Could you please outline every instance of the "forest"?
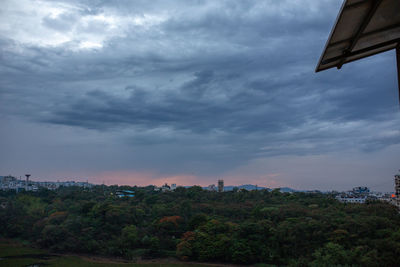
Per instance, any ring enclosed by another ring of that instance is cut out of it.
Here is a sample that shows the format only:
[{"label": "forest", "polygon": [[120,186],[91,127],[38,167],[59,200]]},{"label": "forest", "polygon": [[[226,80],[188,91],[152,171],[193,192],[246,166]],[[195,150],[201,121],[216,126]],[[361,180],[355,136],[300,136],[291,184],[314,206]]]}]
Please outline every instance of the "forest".
[{"label": "forest", "polygon": [[[316,193],[282,193],[278,190],[260,190],[256,191],[236,190],[221,193],[207,191],[198,186],[188,188],[180,187],[170,192],[156,192],[152,186],[142,187],[96,186],[90,189],[74,187],[63,187],[53,191],[42,189],[36,192],[22,192],[0,191],[0,238],[25,240],[35,247],[44,248],[57,252],[81,253],[123,258],[130,260],[173,257],[185,261],[221,263],[232,263],[240,265],[263,263],[269,266],[328,266],[337,265],[368,266],[398,266],[400,259],[400,215],[396,208],[384,202],[369,202],[365,204],[346,204],[336,201],[333,195]],[[135,196],[119,198],[114,194],[121,189],[135,191]]]}]

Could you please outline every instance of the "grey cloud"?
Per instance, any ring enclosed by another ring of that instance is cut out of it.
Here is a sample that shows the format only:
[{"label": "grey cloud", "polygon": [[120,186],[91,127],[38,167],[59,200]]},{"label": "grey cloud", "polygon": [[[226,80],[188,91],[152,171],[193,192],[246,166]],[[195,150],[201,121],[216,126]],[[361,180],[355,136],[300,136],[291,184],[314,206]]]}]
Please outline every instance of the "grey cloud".
[{"label": "grey cloud", "polygon": [[68,13],[66,14],[62,14],[59,16],[55,18],[48,16],[43,19],[42,22],[45,26],[55,30],[58,31],[63,32],[70,31],[74,25],[78,17],[77,14]]},{"label": "grey cloud", "polygon": [[[177,170],[178,161],[185,162],[186,170],[205,165],[210,172],[222,171],[233,165],[242,164],[255,158],[282,155],[299,155],[329,153],[353,147],[363,152],[371,152],[400,143],[398,134],[380,135],[395,130],[400,121],[393,79],[395,75],[389,59],[393,55],[387,53],[368,60],[344,66],[342,70],[330,70],[316,75],[313,71],[339,6],[335,1],[308,1],[291,9],[292,2],[284,1],[253,2],[211,1],[140,1],[81,1],[83,12],[96,14],[106,11],[124,16],[167,13],[170,17],[161,23],[139,30],[135,26],[129,27],[125,35],[107,39],[102,49],[73,51],[67,45],[56,47],[38,47],[19,43],[4,37],[0,38],[1,54],[0,72],[4,78],[0,82],[0,97],[6,101],[0,108],[1,113],[25,118],[38,123],[69,126],[76,128],[90,129],[94,132],[115,133],[115,139],[138,152],[128,155],[144,166],[151,166],[154,160],[167,171]],[[73,16],[54,19],[44,18],[43,23],[60,31],[68,31]],[[84,31],[98,31],[97,26]],[[130,134],[121,134],[128,129]]]}]

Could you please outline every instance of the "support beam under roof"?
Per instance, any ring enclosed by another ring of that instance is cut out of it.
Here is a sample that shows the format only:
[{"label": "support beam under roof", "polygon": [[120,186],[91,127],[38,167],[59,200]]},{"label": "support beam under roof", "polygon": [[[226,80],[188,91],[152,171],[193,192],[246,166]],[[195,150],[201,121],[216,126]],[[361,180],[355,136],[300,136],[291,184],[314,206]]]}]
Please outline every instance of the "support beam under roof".
[{"label": "support beam under roof", "polygon": [[330,58],[323,61],[321,62],[324,64],[326,64],[337,61],[338,60],[344,60],[349,57],[358,55],[371,51],[388,46],[388,49],[386,50],[381,50],[375,53],[379,53],[387,51],[392,49],[395,48],[395,45],[400,43],[400,39],[396,39],[386,42],[382,43],[369,47],[351,52],[348,53],[344,55],[342,55],[335,57]]},{"label": "support beam under roof", "polygon": [[371,20],[382,1],[383,0],[375,0],[367,15],[361,24],[355,35],[351,41],[349,47],[344,50],[343,53],[344,56],[338,64],[336,68],[340,69],[346,60],[347,54],[351,53],[354,48],[356,45],[359,39],[362,35]]},{"label": "support beam under roof", "polygon": [[398,87],[399,99],[399,104],[400,102],[400,44],[399,42],[396,48],[397,70]]}]

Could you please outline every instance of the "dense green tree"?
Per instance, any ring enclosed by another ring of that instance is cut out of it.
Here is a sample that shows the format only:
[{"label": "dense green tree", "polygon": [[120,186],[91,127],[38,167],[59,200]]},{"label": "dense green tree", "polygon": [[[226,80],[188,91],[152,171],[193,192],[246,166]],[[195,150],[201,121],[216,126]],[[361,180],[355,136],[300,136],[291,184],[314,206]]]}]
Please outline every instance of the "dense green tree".
[{"label": "dense green tree", "polygon": [[[26,239],[33,244],[53,250],[118,256],[130,259],[175,256],[183,260],[235,263],[240,265],[258,263],[283,266],[323,266],[342,265],[365,266],[397,266],[400,261],[400,215],[396,208],[386,203],[370,202],[364,205],[339,203],[329,194],[283,193],[273,190],[246,191],[242,190],[219,193],[206,191],[197,186],[190,188],[179,187],[173,192],[156,192],[153,187],[139,187],[96,186],[90,189],[71,187],[60,188],[54,191],[44,190],[20,193],[0,191],[0,225],[0,237]],[[117,198],[114,193],[120,189],[136,191],[135,198]]]},{"label": "dense green tree", "polygon": [[352,263],[352,259],[350,253],[343,248],[343,247],[338,244],[330,242],[326,244],[325,244],[323,248],[317,249],[313,255],[315,259],[312,263],[312,266],[317,266],[319,267],[337,265],[351,265]]}]

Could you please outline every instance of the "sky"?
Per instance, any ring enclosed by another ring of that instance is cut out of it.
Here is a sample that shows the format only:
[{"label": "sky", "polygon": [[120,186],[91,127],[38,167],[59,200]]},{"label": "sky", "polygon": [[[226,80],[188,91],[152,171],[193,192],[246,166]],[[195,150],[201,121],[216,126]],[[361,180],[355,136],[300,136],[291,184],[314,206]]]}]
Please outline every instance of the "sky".
[{"label": "sky", "polygon": [[336,0],[305,0],[301,1],[275,0],[256,1],[208,0],[120,0],[60,1],[2,0],[0,7],[0,175],[22,176],[31,172],[33,180],[72,180],[96,183],[139,185],[174,183],[181,185],[203,185],[216,184],[218,179],[224,179],[227,185],[253,184],[270,187],[291,187],[297,189],[346,190],[356,186],[368,186],[377,191],[393,191],[393,176],[400,168],[400,120],[394,50],[342,66],[342,70],[332,69],[318,73],[313,72],[343,1]]}]

